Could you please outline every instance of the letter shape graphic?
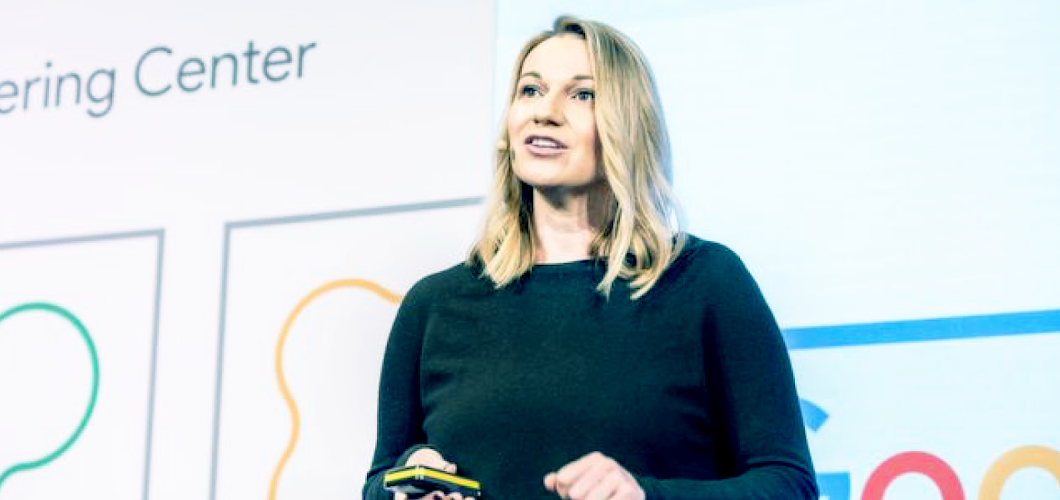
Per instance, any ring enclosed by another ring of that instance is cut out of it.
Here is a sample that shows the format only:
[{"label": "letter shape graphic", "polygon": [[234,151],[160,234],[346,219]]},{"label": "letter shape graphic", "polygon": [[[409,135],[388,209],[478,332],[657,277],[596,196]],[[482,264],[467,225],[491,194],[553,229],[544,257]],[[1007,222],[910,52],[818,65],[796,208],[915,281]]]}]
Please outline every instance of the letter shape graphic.
[{"label": "letter shape graphic", "polygon": [[1060,488],[1060,452],[1041,446],[1030,445],[1017,448],[1006,453],[993,464],[984,477],[979,494],[979,500],[1000,500],[1005,481],[1013,474],[1026,467],[1039,467],[1052,474]]},{"label": "letter shape graphic", "polygon": [[[850,500],[850,480],[849,473],[842,473],[818,473],[816,477],[821,496],[831,500]],[[816,433],[822,427],[829,418],[829,414],[821,407],[806,399],[799,399],[800,409],[806,426]]]},{"label": "letter shape graphic", "polygon": [[941,494],[942,500],[965,500],[965,495],[958,477],[951,467],[939,457],[925,452],[912,451],[897,454],[883,462],[869,477],[863,491],[862,500],[880,500],[884,498],[885,491],[894,480],[902,475],[910,473],[918,473],[924,475],[937,486]]},{"label": "letter shape graphic", "polygon": [[402,300],[402,296],[394,293],[371,281],[360,279],[343,279],[330,282],[319,287],[303,298],[287,318],[282,329],[275,353],[275,366],[279,387],[291,415],[292,423],[292,429],[288,444],[276,467],[270,482],[268,500],[276,500],[279,480],[287,464],[297,445],[300,433],[300,417],[297,405],[288,387],[284,373],[283,360],[284,349],[290,330],[304,309],[320,297],[332,291],[345,288],[362,288],[372,292],[390,303],[397,304]]},{"label": "letter shape graphic", "polygon": [[87,329],[79,319],[67,310],[57,305],[46,303],[26,303],[7,310],[0,314],[0,323],[18,314],[36,311],[56,315],[70,322],[78,331],[81,338],[86,344],[92,364],[93,376],[91,393],[88,405],[79,423],[71,436],[56,449],[41,458],[16,464],[0,472],[0,490],[6,481],[15,474],[42,467],[50,463],[69,450],[82,434],[92,416],[97,400],[99,385],[100,373],[98,357],[95,345]]}]

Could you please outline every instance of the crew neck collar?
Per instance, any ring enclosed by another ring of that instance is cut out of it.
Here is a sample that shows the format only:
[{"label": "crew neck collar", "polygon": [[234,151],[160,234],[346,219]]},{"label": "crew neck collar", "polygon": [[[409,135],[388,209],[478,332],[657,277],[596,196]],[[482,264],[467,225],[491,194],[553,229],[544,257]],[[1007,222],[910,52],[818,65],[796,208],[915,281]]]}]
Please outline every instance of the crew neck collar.
[{"label": "crew neck collar", "polygon": [[603,267],[604,262],[598,259],[591,258],[572,261],[555,263],[535,263],[531,269],[531,273],[540,274],[575,273],[589,271]]}]

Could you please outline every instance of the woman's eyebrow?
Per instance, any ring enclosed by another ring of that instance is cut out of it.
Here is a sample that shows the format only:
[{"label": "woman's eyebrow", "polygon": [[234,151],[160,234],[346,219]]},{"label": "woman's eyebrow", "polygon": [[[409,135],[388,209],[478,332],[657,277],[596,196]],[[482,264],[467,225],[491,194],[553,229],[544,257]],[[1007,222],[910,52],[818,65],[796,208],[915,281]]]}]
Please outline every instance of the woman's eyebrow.
[{"label": "woman's eyebrow", "polygon": [[[541,80],[543,80],[542,76],[538,72],[534,71],[529,71],[521,74],[519,79],[528,77],[535,78]],[[588,80],[593,80],[594,78],[589,75],[575,75],[570,79],[575,81]]]}]

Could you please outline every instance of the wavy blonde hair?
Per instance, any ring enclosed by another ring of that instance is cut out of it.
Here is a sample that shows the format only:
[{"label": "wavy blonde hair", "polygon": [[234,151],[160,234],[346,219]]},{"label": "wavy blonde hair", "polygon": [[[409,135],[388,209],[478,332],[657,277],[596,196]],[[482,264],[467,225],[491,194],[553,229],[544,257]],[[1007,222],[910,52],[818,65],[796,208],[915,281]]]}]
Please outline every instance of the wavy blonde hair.
[{"label": "wavy blonde hair", "polygon": [[[605,24],[563,16],[556,19],[552,30],[539,34],[527,42],[516,61],[508,103],[515,98],[521,68],[528,54],[543,41],[555,36],[573,34],[587,41],[590,63],[596,83],[594,112],[598,136],[601,166],[611,195],[609,215],[590,245],[590,254],[607,262],[607,270],[596,290],[608,297],[616,278],[630,280],[634,299],[640,298],[652,288],[679,253],[684,243],[684,236],[677,228],[678,210],[669,182],[671,175],[669,143],[653,76],[643,53],[627,36]],[[532,188],[517,179],[512,166],[513,157],[506,125],[502,127],[498,143],[494,184],[488,200],[485,225],[468,258],[468,264],[481,263],[484,274],[500,289],[530,270],[534,264],[535,239],[532,224]]]}]

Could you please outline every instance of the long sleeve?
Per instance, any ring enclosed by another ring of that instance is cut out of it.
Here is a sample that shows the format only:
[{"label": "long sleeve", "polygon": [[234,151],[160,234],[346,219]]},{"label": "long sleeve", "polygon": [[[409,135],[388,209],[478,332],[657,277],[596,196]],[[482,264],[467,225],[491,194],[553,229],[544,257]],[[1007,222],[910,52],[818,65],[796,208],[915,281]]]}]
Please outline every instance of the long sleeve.
[{"label": "long sleeve", "polygon": [[362,499],[367,500],[389,500],[393,496],[382,487],[384,471],[405,461],[410,453],[423,446],[426,440],[422,430],[423,412],[420,401],[419,368],[425,312],[424,296],[415,286],[402,302],[387,343],[380,382],[378,407],[376,447],[372,464],[362,491]]},{"label": "long sleeve", "polygon": [[713,411],[719,425],[720,444],[727,459],[719,464],[726,479],[705,481],[699,480],[638,478],[650,500],[817,500],[818,492],[801,417],[789,356],[778,327],[758,287],[738,257],[726,248],[717,245],[708,252],[713,254],[706,276],[710,289],[704,336],[706,374],[708,389],[718,399]]}]

